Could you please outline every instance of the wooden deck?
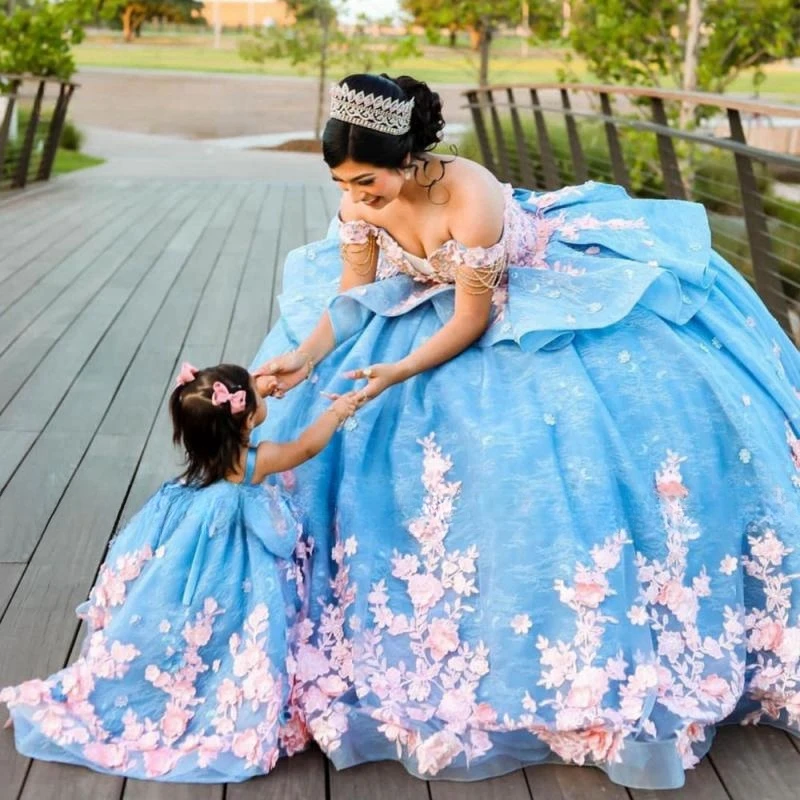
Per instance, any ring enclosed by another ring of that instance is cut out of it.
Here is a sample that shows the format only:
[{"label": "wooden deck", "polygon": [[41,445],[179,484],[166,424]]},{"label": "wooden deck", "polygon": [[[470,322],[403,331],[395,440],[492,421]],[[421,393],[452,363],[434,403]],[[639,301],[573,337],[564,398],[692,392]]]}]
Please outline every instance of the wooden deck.
[{"label": "wooden deck", "polygon": [[[65,179],[27,194],[0,199],[0,686],[51,674],[73,658],[82,636],[73,610],[90,589],[111,534],[177,466],[168,431],[165,398],[180,360],[248,362],[274,319],[280,266],[288,249],[322,235],[334,210],[335,187],[239,182],[172,181],[101,179],[90,175]],[[689,776],[684,790],[664,793],[629,791],[611,784],[599,770],[548,766],[524,770],[499,779],[470,784],[417,781],[395,764],[373,764],[337,773],[316,750],[283,762],[271,776],[228,787],[146,783],[98,775],[87,770],[27,760],[15,754],[11,732],[0,730],[0,800],[434,800],[654,800],[658,797],[691,800],[789,800],[800,796],[800,742],[773,729],[722,729],[708,758]]]}]

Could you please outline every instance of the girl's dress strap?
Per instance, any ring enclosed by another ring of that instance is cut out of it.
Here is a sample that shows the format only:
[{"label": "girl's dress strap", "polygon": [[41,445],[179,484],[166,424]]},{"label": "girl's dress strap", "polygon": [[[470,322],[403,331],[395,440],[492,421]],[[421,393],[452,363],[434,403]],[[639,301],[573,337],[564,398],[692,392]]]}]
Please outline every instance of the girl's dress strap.
[{"label": "girl's dress strap", "polygon": [[257,448],[251,447],[248,450],[246,458],[246,468],[243,483],[246,484],[251,484],[255,469],[256,462]]}]

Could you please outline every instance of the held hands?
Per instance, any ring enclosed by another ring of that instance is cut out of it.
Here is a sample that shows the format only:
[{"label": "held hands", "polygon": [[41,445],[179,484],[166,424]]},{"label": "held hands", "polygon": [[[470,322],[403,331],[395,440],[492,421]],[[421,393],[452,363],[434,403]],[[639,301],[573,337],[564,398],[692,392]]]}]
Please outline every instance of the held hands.
[{"label": "held hands", "polygon": [[302,350],[293,350],[267,362],[255,370],[252,374],[259,387],[259,378],[270,378],[275,379],[275,384],[269,394],[277,398],[282,398],[287,392],[301,383],[311,375],[314,365],[312,358]]},{"label": "held hands", "polygon": [[356,392],[350,392],[346,394],[337,396],[331,395],[324,395],[334,400],[327,411],[336,415],[340,424],[344,423],[348,418],[352,417],[359,408],[363,405],[363,401]]},{"label": "held hands", "polygon": [[367,380],[367,384],[357,394],[363,398],[363,402],[373,399],[379,395],[386,389],[403,379],[396,364],[384,363],[370,366],[345,373],[345,377],[352,380]]}]

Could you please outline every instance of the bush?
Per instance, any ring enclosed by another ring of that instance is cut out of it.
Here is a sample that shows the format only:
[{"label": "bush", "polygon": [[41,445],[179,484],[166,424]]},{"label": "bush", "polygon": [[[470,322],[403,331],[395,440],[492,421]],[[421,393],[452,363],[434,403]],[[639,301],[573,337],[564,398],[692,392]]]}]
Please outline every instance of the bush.
[{"label": "bush", "polygon": [[67,120],[64,124],[59,142],[59,147],[66,150],[77,152],[81,151],[84,138],[84,134],[75,124]]}]

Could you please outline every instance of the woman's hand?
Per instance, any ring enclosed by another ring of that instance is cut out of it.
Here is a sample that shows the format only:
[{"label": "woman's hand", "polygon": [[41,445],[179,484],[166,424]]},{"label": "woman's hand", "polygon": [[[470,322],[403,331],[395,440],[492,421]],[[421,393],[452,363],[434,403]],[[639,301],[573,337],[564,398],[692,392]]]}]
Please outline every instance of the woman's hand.
[{"label": "woman's hand", "polygon": [[379,395],[387,388],[403,380],[400,368],[393,362],[373,365],[345,373],[345,377],[352,380],[367,380],[367,384],[358,393],[364,401],[373,399]]},{"label": "woman's hand", "polygon": [[308,378],[313,370],[313,362],[310,356],[298,349],[284,354],[263,364],[252,373],[254,378],[275,376],[278,380],[271,394],[280,399],[287,392],[301,383]]}]

